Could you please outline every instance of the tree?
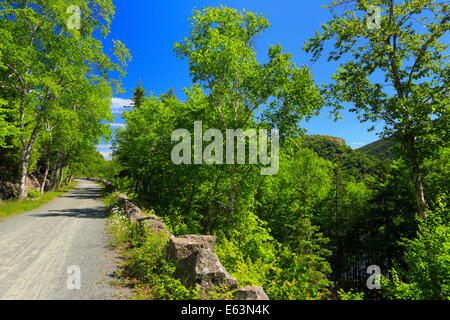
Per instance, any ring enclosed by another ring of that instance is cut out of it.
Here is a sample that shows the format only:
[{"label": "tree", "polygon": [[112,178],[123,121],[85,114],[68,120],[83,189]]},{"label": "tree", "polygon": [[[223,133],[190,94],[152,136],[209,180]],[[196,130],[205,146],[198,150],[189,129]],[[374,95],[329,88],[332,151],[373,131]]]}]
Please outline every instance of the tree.
[{"label": "tree", "polygon": [[[35,0],[31,1],[9,0],[0,4],[0,33],[6,35],[0,48],[2,61],[0,75],[0,87],[10,90],[12,98],[9,103],[18,113],[18,125],[22,147],[20,160],[21,165],[19,197],[25,197],[25,182],[34,146],[43,127],[56,109],[63,108],[77,112],[83,109],[92,114],[97,126],[101,128],[100,119],[108,120],[110,116],[109,109],[109,101],[112,94],[111,86],[120,92],[120,82],[109,77],[109,72],[117,70],[122,77],[124,73],[123,67],[130,56],[128,51],[120,41],[114,41],[113,58],[103,53],[103,45],[95,36],[98,29],[102,35],[107,36],[114,9],[111,0],[104,1],[96,0],[81,0],[77,2],[82,14],[80,29],[69,28],[67,22],[70,17],[67,11],[68,6],[62,1],[53,1]],[[109,94],[104,95],[94,102],[90,99],[89,104],[81,105],[76,103],[78,97],[95,96],[92,91],[105,92],[105,87],[109,87]],[[61,104],[61,99],[67,103]]]},{"label": "tree", "polygon": [[[230,129],[246,129],[256,126],[254,116],[256,111],[261,111],[261,106],[267,106],[262,112],[261,126],[279,130],[283,138],[301,132],[297,122],[314,114],[321,106],[321,100],[309,70],[305,67],[299,68],[291,61],[291,54],[283,53],[280,45],[270,47],[268,54],[270,60],[264,64],[257,62],[254,45],[257,38],[269,26],[269,22],[261,15],[246,11],[238,12],[238,10],[220,6],[220,8],[206,8],[201,11],[195,10],[192,19],[190,36],[180,43],[175,43],[174,50],[179,58],[188,58],[192,80],[203,87],[208,95],[210,110],[218,115],[220,121],[215,128]],[[236,180],[237,170],[241,169],[232,164],[229,167],[229,218],[234,217],[236,202],[236,191],[238,187]]]},{"label": "tree", "polygon": [[141,80],[139,79],[138,85],[136,89],[133,89],[133,96],[131,99],[133,102],[132,108],[133,107],[136,109],[141,107],[145,97],[146,93],[142,86]]},{"label": "tree", "polygon": [[[408,161],[414,183],[419,217],[426,217],[427,204],[423,188],[421,166],[425,158],[435,153],[440,147],[449,144],[449,105],[450,71],[447,52],[448,46],[442,39],[450,27],[450,7],[448,3],[431,0],[417,0],[396,2],[392,0],[356,0],[356,7],[347,7],[346,11],[339,16],[335,13],[333,19],[322,25],[323,30],[305,43],[304,49],[313,54],[313,60],[317,61],[323,52],[325,42],[335,40],[334,49],[328,53],[328,61],[333,60],[342,62],[333,78],[334,82],[325,86],[323,91],[328,103],[337,115],[345,102],[352,103],[351,111],[358,113],[360,121],[385,122],[381,134],[385,136],[394,135],[400,142],[403,148],[403,155]],[[371,14],[375,8],[379,8],[382,14],[379,20]],[[350,2],[338,1],[331,4],[328,8],[334,9],[341,4]],[[370,17],[364,18],[367,12]]]}]

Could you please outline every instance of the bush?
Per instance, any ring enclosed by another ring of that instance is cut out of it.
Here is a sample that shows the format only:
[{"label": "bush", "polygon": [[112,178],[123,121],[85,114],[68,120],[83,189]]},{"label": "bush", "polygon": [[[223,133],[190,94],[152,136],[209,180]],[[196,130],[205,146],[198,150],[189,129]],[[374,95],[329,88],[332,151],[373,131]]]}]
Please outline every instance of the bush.
[{"label": "bush", "polygon": [[[135,292],[133,299],[155,300],[159,299],[166,300],[193,300],[199,298],[199,294],[197,289],[186,288],[179,280],[173,278],[175,267],[173,263],[167,260],[165,248],[168,240],[167,236],[162,234],[155,235],[150,231],[141,229],[138,224],[130,224],[123,211],[119,207],[115,206],[110,211],[110,215],[108,221],[108,228],[114,237],[114,246],[125,246],[124,256],[125,260],[123,266],[122,276],[132,280]],[[108,196],[105,202],[114,203],[113,198]]]},{"label": "bush", "polygon": [[168,238],[165,234],[154,235],[151,231],[144,231],[140,236],[140,244],[126,253],[126,259],[127,263],[125,269],[128,275],[139,282],[136,298],[141,299],[183,300],[189,300],[198,299],[198,291],[195,289],[187,289],[179,280],[172,278],[175,271],[175,265],[167,260],[166,249]]},{"label": "bush", "polygon": [[291,248],[276,241],[270,234],[270,229],[266,227],[266,223],[253,214],[249,212],[238,228],[231,232],[230,240],[225,238],[221,239],[216,246],[216,253],[223,265],[239,282],[240,286],[251,285],[262,285],[270,299],[283,300],[322,299],[329,293],[328,289],[332,283],[326,278],[325,274],[331,272],[329,264],[323,256],[327,255],[317,250],[315,240],[301,242],[305,252],[300,251],[294,252]]},{"label": "bush", "polygon": [[394,269],[391,273],[391,280],[387,279],[382,279],[383,291],[385,297],[390,299],[433,300],[446,300],[450,299],[450,211],[446,204],[446,199],[439,199],[436,210],[428,212],[426,220],[419,220],[419,230],[415,239],[407,239],[403,240],[402,244],[405,248],[405,261],[408,268],[401,273],[403,279],[400,279],[399,273]]},{"label": "bush", "polygon": [[341,288],[338,292],[339,299],[342,300],[364,300],[364,293],[361,293],[355,292],[352,290],[346,292],[342,289]]},{"label": "bush", "polygon": [[30,190],[28,193],[28,198],[34,199],[35,198],[39,197],[40,195],[40,191],[38,190]]}]

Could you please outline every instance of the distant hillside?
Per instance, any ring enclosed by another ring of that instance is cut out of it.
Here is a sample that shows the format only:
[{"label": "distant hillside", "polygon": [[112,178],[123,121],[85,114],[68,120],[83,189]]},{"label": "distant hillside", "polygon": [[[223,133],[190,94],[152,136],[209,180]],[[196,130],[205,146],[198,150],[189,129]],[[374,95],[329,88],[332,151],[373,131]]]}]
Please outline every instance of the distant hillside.
[{"label": "distant hillside", "polygon": [[384,158],[389,160],[393,160],[397,158],[395,153],[395,149],[397,142],[391,137],[387,138],[384,138],[355,150],[377,158]]},{"label": "distant hillside", "polygon": [[370,174],[374,171],[374,167],[377,159],[371,155],[353,149],[348,146],[347,145],[344,139],[330,136],[314,135],[310,135],[303,138],[303,146],[316,152],[321,157],[335,163],[339,163],[341,168],[349,174],[357,178],[361,178],[365,175]]}]

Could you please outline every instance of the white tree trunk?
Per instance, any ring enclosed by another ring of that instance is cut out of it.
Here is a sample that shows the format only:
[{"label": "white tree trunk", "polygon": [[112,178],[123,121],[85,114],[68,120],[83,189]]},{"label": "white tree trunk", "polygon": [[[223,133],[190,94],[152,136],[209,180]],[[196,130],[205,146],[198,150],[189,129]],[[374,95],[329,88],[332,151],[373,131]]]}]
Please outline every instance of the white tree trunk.
[{"label": "white tree trunk", "polygon": [[21,171],[19,185],[19,198],[24,198],[27,196],[26,191],[26,181],[28,172],[28,168],[31,155],[35,142],[40,130],[41,125],[39,122],[35,127],[29,140],[27,144],[23,136],[22,137],[23,148],[21,156]]}]

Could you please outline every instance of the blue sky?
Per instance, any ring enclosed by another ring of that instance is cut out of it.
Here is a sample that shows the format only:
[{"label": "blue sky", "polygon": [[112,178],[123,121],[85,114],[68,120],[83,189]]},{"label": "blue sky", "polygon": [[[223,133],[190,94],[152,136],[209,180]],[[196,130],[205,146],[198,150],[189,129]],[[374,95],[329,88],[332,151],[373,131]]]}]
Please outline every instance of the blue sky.
[{"label": "blue sky", "polygon": [[[269,44],[280,44],[286,52],[292,53],[294,62],[299,66],[305,64],[311,67],[314,78],[318,84],[329,82],[337,67],[336,63],[327,63],[325,58],[315,63],[310,62],[311,56],[302,51],[303,43],[314,35],[315,30],[320,30],[320,23],[325,23],[331,18],[329,10],[321,8],[329,0],[286,0],[282,1],[264,0],[227,1],[203,0],[168,0],[164,1],[142,0],[115,0],[116,13],[108,39],[119,39],[130,49],[133,58],[127,69],[127,77],[122,81],[126,92],[122,95],[116,95],[113,101],[113,111],[116,117],[115,128],[124,122],[120,115],[122,105],[127,105],[130,97],[140,78],[146,91],[157,95],[167,92],[169,88],[173,88],[178,98],[184,99],[183,88],[191,86],[192,82],[189,76],[188,62],[177,58],[173,52],[173,44],[187,36],[189,32],[189,24],[187,20],[191,15],[194,8],[200,9],[204,7],[222,5],[263,14],[272,24],[255,43],[259,61],[265,61]],[[301,123],[308,130],[308,134],[332,135],[345,139],[349,146],[357,148],[377,140],[376,132],[367,132],[368,124],[361,124],[354,114],[343,112],[344,119],[337,122],[328,119],[328,110],[324,109],[321,115],[307,123]],[[98,149],[105,155],[109,152],[108,145],[104,144]],[[381,124],[377,124],[376,129],[381,129]]]}]

